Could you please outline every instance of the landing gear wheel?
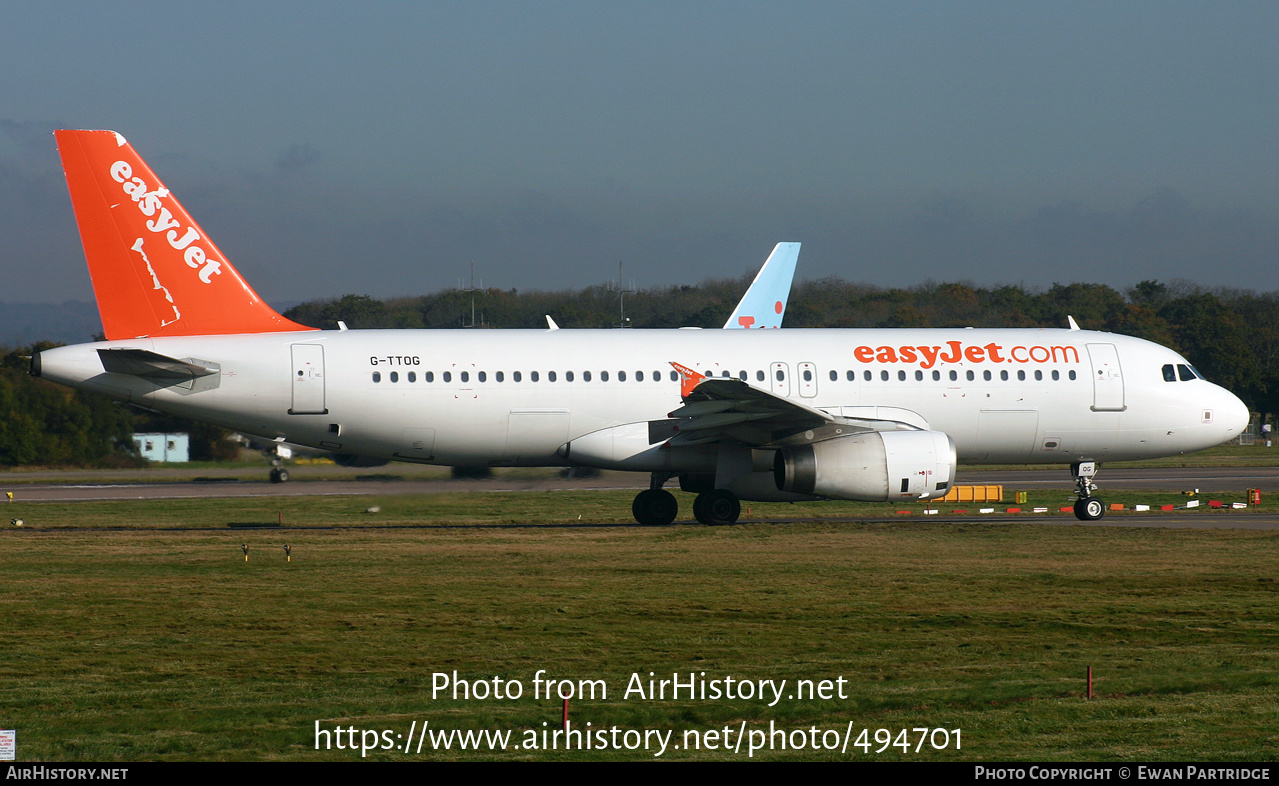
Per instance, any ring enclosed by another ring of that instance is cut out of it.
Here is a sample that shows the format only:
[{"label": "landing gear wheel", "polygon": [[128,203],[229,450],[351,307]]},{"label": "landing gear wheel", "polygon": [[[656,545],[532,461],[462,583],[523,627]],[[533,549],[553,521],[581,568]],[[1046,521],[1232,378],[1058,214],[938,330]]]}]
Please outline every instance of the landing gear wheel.
[{"label": "landing gear wheel", "polygon": [[718,489],[712,491],[699,494],[694,503],[694,514],[698,521],[703,524],[712,526],[734,524],[740,516],[740,503],[734,494],[726,490]]},{"label": "landing gear wheel", "polygon": [[271,470],[270,475],[270,483],[280,483],[287,482],[289,478],[289,473],[284,469],[276,468]]},{"label": "landing gear wheel", "polygon": [[707,524],[707,514],[705,509],[706,498],[707,494],[703,493],[696,496],[693,503],[693,511],[694,517],[699,523]]},{"label": "landing gear wheel", "polygon": [[633,502],[632,508],[633,514],[637,522],[643,525],[658,526],[665,526],[674,521],[678,512],[678,503],[673,494],[663,489],[649,489],[638,493]]},{"label": "landing gear wheel", "polygon": [[1100,519],[1104,516],[1106,508],[1104,501],[1096,497],[1084,497],[1076,500],[1074,504],[1074,512],[1077,518],[1083,521],[1095,521]]}]

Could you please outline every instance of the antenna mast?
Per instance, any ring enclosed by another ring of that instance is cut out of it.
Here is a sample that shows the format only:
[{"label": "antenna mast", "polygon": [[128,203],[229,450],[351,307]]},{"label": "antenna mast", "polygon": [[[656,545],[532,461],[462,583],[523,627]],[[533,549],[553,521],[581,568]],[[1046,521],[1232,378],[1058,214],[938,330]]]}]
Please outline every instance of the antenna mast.
[{"label": "antenna mast", "polygon": [[630,327],[629,321],[625,316],[624,298],[626,294],[636,294],[633,281],[628,289],[623,283],[623,263],[619,261],[618,289],[619,293],[619,327],[624,329]]}]

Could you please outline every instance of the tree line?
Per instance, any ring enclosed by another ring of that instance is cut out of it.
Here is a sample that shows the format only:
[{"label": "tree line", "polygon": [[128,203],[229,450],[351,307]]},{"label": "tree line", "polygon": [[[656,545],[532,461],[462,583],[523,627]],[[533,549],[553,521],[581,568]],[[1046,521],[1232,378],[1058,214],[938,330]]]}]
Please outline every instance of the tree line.
[{"label": "tree line", "polygon": [[[1069,315],[1083,328],[1138,336],[1178,350],[1209,379],[1237,393],[1266,423],[1279,408],[1279,294],[1204,287],[1187,281],[1143,281],[1123,292],[1102,284],[1056,284],[1040,292],[1017,286],[978,287],[970,284],[928,282],[909,288],[875,288],[834,277],[795,283],[785,318],[786,327],[1065,327]],[[562,328],[720,328],[751,281],[746,277],[622,292],[615,284],[560,291],[447,290],[421,296],[382,301],[362,294],[304,303],[285,311],[285,316],[307,326],[333,330],[339,321],[354,329],[393,328],[545,328],[547,314]],[[221,430],[170,417],[134,413],[97,396],[76,392],[26,375],[29,355],[47,344],[3,352],[0,364],[0,465],[94,465],[131,460],[133,431],[191,431],[193,458],[220,458],[228,452]]]}]

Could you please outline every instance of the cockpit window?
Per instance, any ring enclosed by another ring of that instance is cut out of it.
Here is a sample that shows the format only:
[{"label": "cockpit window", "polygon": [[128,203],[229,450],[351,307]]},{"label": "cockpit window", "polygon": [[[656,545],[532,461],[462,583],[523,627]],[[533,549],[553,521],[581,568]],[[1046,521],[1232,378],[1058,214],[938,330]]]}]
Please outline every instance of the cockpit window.
[{"label": "cockpit window", "polygon": [[1166,364],[1162,366],[1162,373],[1164,381],[1172,382],[1176,382],[1176,376],[1173,364]]},{"label": "cockpit window", "polygon": [[1181,381],[1187,381],[1195,378],[1198,375],[1187,365],[1178,363],[1177,368],[1179,375]]}]

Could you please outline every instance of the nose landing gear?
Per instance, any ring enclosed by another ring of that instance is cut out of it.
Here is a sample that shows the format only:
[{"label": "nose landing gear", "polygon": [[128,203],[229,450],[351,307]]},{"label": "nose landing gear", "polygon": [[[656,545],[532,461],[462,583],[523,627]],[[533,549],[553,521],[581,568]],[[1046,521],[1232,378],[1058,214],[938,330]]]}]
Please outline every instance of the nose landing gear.
[{"label": "nose landing gear", "polygon": [[1104,516],[1106,509],[1104,501],[1091,494],[1099,488],[1092,482],[1097,470],[1096,462],[1089,461],[1072,464],[1071,470],[1076,486],[1077,499],[1073,507],[1075,516],[1082,521],[1095,521],[1100,519]]}]

